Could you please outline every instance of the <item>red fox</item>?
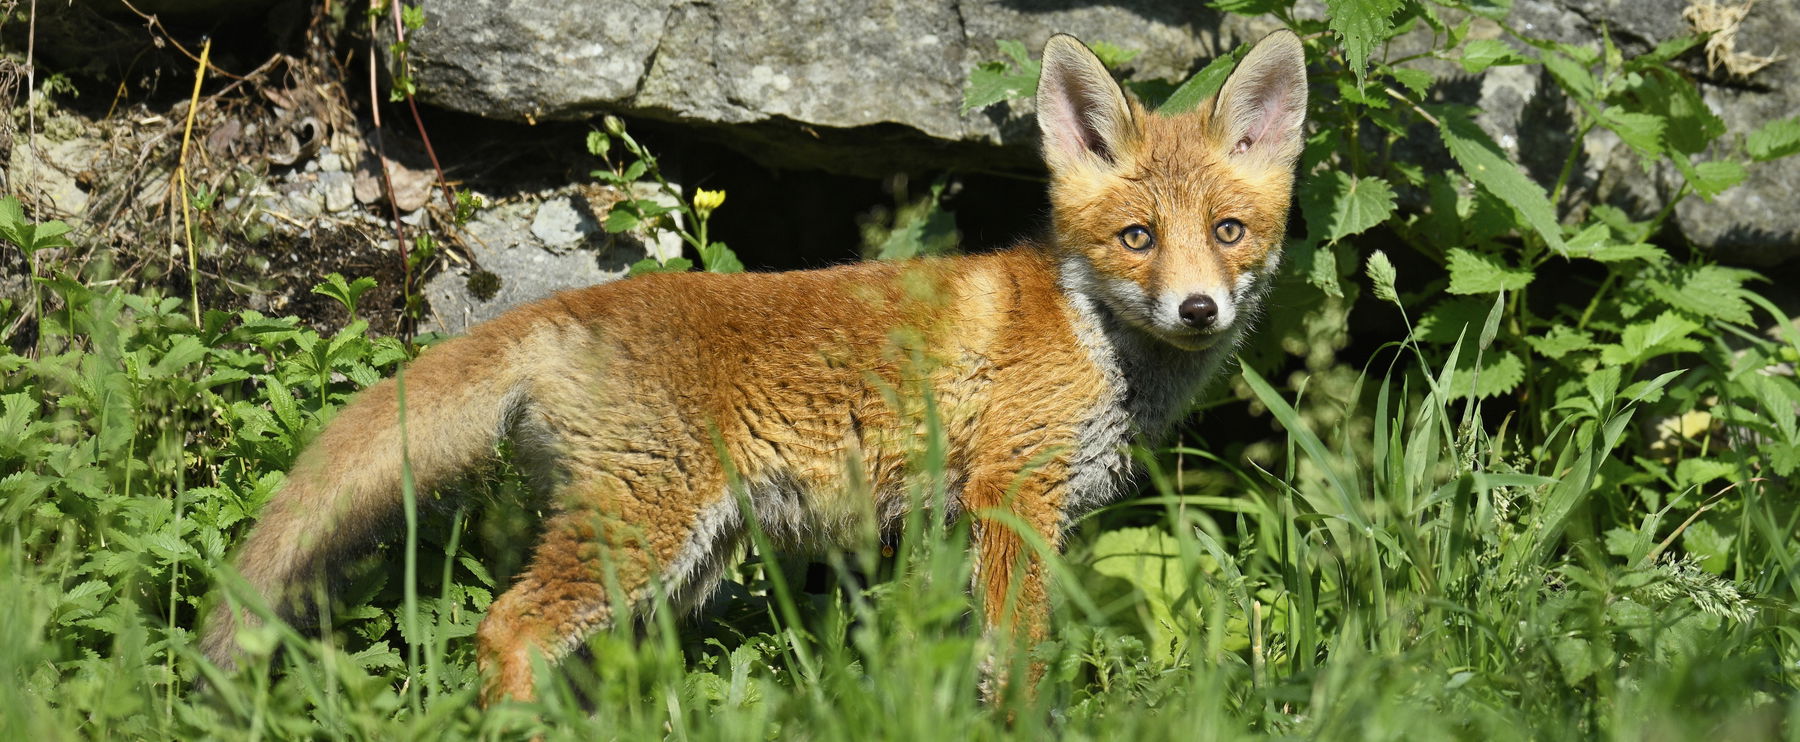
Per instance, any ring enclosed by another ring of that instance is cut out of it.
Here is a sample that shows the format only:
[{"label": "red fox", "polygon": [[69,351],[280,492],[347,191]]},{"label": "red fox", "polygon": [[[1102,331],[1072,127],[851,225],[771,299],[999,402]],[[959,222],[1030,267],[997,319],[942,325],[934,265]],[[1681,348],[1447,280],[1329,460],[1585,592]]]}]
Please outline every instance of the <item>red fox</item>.
[{"label": "red fox", "polygon": [[[422,354],[404,372],[404,401],[393,379],[372,386],[348,404],[305,450],[236,555],[236,569],[283,617],[297,616],[330,563],[379,539],[401,511],[403,466],[425,492],[495,454],[497,440],[509,435],[523,467],[556,505],[527,569],[491,606],[477,635],[483,703],[534,698],[533,657],[552,663],[662,589],[679,605],[692,605],[712,590],[745,542],[752,517],[778,546],[813,548],[864,523],[893,529],[914,503],[907,493],[929,412],[941,426],[951,495],[938,517],[972,516],[977,598],[987,629],[1029,645],[1046,637],[1049,605],[1044,564],[1031,542],[1059,548],[1071,518],[1119,496],[1131,472],[1127,446],[1136,436],[1159,434],[1180,418],[1253,321],[1279,261],[1308,98],[1302,48],[1297,36],[1282,30],[1256,44],[1212,99],[1183,115],[1160,116],[1128,98],[1091,51],[1073,36],[1056,35],[1045,45],[1036,103],[1052,207],[1050,236],[990,254],[765,274],[659,274],[562,293],[512,311]],[[204,650],[221,667],[233,664],[234,632],[257,619],[221,600],[206,629]]]}]

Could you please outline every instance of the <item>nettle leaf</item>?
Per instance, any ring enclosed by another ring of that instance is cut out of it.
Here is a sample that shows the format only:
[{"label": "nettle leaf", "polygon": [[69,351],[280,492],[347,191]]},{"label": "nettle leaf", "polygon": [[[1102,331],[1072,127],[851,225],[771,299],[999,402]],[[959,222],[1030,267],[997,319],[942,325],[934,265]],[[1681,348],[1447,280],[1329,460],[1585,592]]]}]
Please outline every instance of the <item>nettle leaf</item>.
[{"label": "nettle leaf", "polygon": [[1555,52],[1546,52],[1540,57],[1543,65],[1565,90],[1569,91],[1577,100],[1587,101],[1594,99],[1597,94],[1595,80],[1587,68],[1587,64]]},{"label": "nettle leaf", "polygon": [[1480,329],[1489,311],[1489,302],[1482,299],[1468,298],[1455,298],[1441,301],[1426,312],[1415,326],[1412,337],[1422,342],[1448,345],[1455,342],[1461,337],[1473,337]]},{"label": "nettle leaf", "polygon": [[1518,290],[1530,284],[1534,277],[1530,270],[1510,267],[1497,256],[1476,253],[1462,248],[1453,248],[1448,254],[1451,280],[1448,292],[1454,294],[1484,294],[1507,290]]},{"label": "nettle leaf", "polygon": [[1464,48],[1459,62],[1466,71],[1472,74],[1478,74],[1494,66],[1523,64],[1529,60],[1519,54],[1509,45],[1498,39],[1480,39],[1470,41]]},{"label": "nettle leaf", "polygon": [[1394,31],[1393,16],[1405,5],[1404,0],[1325,0],[1330,30],[1337,33],[1342,41],[1349,68],[1354,71],[1359,80],[1364,76],[1369,55],[1376,46],[1390,38]]},{"label": "nettle leaf", "polygon": [[1249,45],[1242,45],[1230,52],[1215,58],[1168,96],[1158,108],[1158,112],[1167,115],[1188,112],[1218,91],[1249,49]]},{"label": "nettle leaf", "polygon": [[1751,307],[1744,297],[1749,293],[1743,286],[1744,281],[1756,276],[1754,272],[1717,265],[1703,265],[1691,268],[1679,268],[1671,271],[1667,280],[1651,280],[1647,282],[1653,294],[1659,299],[1675,308],[1698,316],[1714,318],[1745,325],[1752,321]]},{"label": "nettle leaf", "polygon": [[997,45],[1001,52],[1011,58],[1012,66],[1003,61],[991,61],[982,63],[972,70],[964,91],[963,112],[985,107],[1008,99],[1024,97],[1036,89],[1042,65],[1030,58],[1023,44],[1015,40],[998,40]]},{"label": "nettle leaf", "polygon": [[1466,347],[1452,375],[1447,390],[1452,398],[1473,397],[1477,399],[1491,398],[1511,392],[1524,380],[1524,368],[1522,360],[1513,352],[1488,350],[1481,353],[1479,368],[1476,367],[1474,349]]},{"label": "nettle leaf", "polygon": [[[1123,48],[1109,42],[1096,40],[1088,45],[1105,68],[1116,69],[1126,64],[1141,54],[1141,50]],[[1019,48],[1023,53],[1023,48],[1021,44]]]},{"label": "nettle leaf", "polygon": [[1208,5],[1225,12],[1243,15],[1263,15],[1288,6],[1292,5],[1293,0],[1209,0]]},{"label": "nettle leaf", "polygon": [[1601,359],[1605,364],[1622,366],[1636,364],[1655,357],[1680,352],[1696,352],[1702,349],[1700,342],[1687,336],[1701,326],[1684,318],[1674,311],[1668,311],[1651,321],[1632,324],[1624,329],[1619,345],[1602,346]]},{"label": "nettle leaf", "polygon": [[1301,204],[1308,226],[1308,237],[1333,244],[1345,237],[1362,232],[1385,221],[1395,210],[1394,193],[1386,181],[1379,177],[1356,178],[1340,170],[1332,170],[1309,179],[1302,187]]},{"label": "nettle leaf", "polygon": [[1755,161],[1766,161],[1800,153],[1800,117],[1770,121],[1746,138],[1746,151]]},{"label": "nettle leaf", "polygon": [[[1696,154],[1704,150],[1712,141],[1725,133],[1726,125],[1705,103],[1693,83],[1665,68],[1645,69],[1636,79],[1638,83],[1627,90],[1635,100],[1634,109],[1664,117],[1667,123],[1664,135],[1664,143],[1675,152]],[[1676,157],[1676,163],[1680,166],[1682,158]]]},{"label": "nettle leaf", "polygon": [[[1676,480],[1682,487],[1690,487],[1702,485],[1719,480],[1729,480],[1735,478],[1739,470],[1735,463],[1712,458],[1693,457],[1684,459],[1676,465]],[[1706,525],[1702,522],[1694,525]]]},{"label": "nettle leaf", "polygon": [[1711,161],[1694,164],[1687,163],[1684,158],[1676,157],[1675,161],[1677,168],[1699,195],[1708,200],[1743,181],[1748,174],[1742,162],[1728,160]]},{"label": "nettle leaf", "polygon": [[1554,249],[1560,252],[1565,246],[1555,211],[1543,189],[1525,174],[1464,111],[1448,107],[1438,107],[1437,112],[1442,121],[1440,132],[1448,150],[1470,179],[1510,206]]},{"label": "nettle leaf", "polygon": [[1663,263],[1667,261],[1667,253],[1660,248],[1649,244],[1621,244],[1613,241],[1613,229],[1606,223],[1594,223],[1567,240],[1566,255],[1572,258],[1582,258],[1603,262],[1618,262],[1630,260],[1642,260],[1653,263]]},{"label": "nettle leaf", "polygon": [[1431,84],[1435,81],[1435,76],[1427,70],[1405,67],[1394,67],[1387,70],[1391,77],[1403,86],[1416,97],[1423,98],[1428,94]]},{"label": "nettle leaf", "polygon": [[1601,114],[1600,123],[1619,136],[1622,140],[1650,162],[1663,153],[1662,136],[1667,122],[1663,117],[1648,113],[1628,112],[1615,107],[1606,109]]},{"label": "nettle leaf", "polygon": [[1590,333],[1565,325],[1556,325],[1540,336],[1527,336],[1524,341],[1541,355],[1551,359],[1560,359],[1571,353],[1596,347],[1594,339]]}]

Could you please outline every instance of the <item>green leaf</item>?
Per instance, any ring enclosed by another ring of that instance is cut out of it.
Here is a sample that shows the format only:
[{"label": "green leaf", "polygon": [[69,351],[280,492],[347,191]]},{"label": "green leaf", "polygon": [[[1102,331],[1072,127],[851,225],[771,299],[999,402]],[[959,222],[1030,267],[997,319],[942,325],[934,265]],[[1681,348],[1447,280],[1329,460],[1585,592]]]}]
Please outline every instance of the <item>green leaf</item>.
[{"label": "green leaf", "polygon": [[1160,657],[1170,656],[1179,651],[1181,643],[1197,622],[1195,615],[1185,611],[1178,615],[1173,608],[1179,598],[1189,592],[1189,569],[1183,561],[1180,546],[1175,538],[1158,527],[1114,529],[1101,534],[1092,547],[1091,565],[1095,572],[1126,581],[1141,594],[1149,615],[1148,627],[1153,654]]},{"label": "green leaf", "polygon": [[689,259],[682,257],[676,257],[660,264],[655,258],[645,258],[632,264],[629,270],[628,276],[633,277],[650,273],[673,272],[684,272],[690,270],[694,266]]},{"label": "green leaf", "polygon": [[1717,265],[1702,265],[1698,267],[1673,269],[1666,280],[1656,279],[1647,282],[1654,296],[1675,308],[1698,316],[1714,318],[1741,324],[1748,324],[1752,321],[1751,308],[1744,297],[1748,292],[1743,286],[1744,281],[1756,276],[1754,272]]},{"label": "green leaf", "polygon": [[1746,138],[1746,152],[1756,161],[1766,161],[1800,153],[1800,117],[1770,121]]},{"label": "green leaf", "polygon": [[1362,232],[1383,222],[1394,212],[1395,202],[1393,190],[1384,179],[1374,176],[1356,178],[1341,170],[1331,170],[1309,179],[1301,188],[1301,205],[1307,221],[1309,238],[1334,244],[1345,237]]},{"label": "green leaf", "polygon": [[1541,60],[1545,68],[1576,101],[1591,101],[1597,96],[1597,85],[1586,64],[1555,52],[1547,52],[1542,55]]},{"label": "green leaf", "polygon": [[1249,50],[1249,45],[1242,45],[1228,53],[1215,58],[1176,89],[1160,106],[1158,112],[1167,115],[1183,113],[1193,110],[1197,105],[1216,94],[1237,64]]},{"label": "green leaf", "polygon": [[638,227],[642,220],[631,208],[626,205],[630,202],[620,202],[610,210],[602,226],[609,233],[620,233],[629,231]]},{"label": "green leaf", "polygon": [[1452,248],[1448,254],[1448,266],[1451,276],[1448,292],[1454,294],[1481,294],[1521,289],[1530,284],[1534,277],[1530,270],[1508,267],[1499,257],[1477,253],[1461,248]]},{"label": "green leaf", "polygon": [[1524,174],[1477,124],[1461,111],[1447,107],[1437,107],[1442,123],[1440,132],[1446,147],[1470,179],[1516,210],[1550,247],[1560,252],[1564,245],[1555,211],[1543,189]]},{"label": "green leaf", "polygon": [[1729,480],[1735,478],[1738,472],[1737,466],[1730,462],[1712,458],[1693,457],[1684,459],[1676,465],[1676,481],[1680,486],[1689,487],[1707,484],[1719,480]]},{"label": "green leaf", "polygon": [[1392,16],[1404,6],[1404,0],[1325,0],[1329,29],[1337,33],[1342,41],[1348,66],[1360,80],[1365,74],[1369,56],[1374,48],[1392,36],[1395,30]]},{"label": "green leaf", "polygon": [[1662,137],[1666,122],[1665,118],[1653,114],[1628,112],[1615,107],[1606,109],[1601,114],[1600,123],[1618,136],[1648,161],[1663,153]]},{"label": "green leaf", "polygon": [[1628,60],[1625,65],[1626,70],[1635,71],[1657,67],[1705,41],[1707,37],[1691,34],[1665,40],[1651,51]]},{"label": "green leaf", "polygon": [[1412,337],[1422,342],[1447,345],[1456,342],[1459,337],[1475,335],[1488,313],[1488,301],[1472,298],[1455,298],[1438,302],[1423,315],[1414,329]]},{"label": "green leaf", "polygon": [[1529,336],[1525,338],[1526,343],[1541,355],[1551,359],[1560,359],[1570,353],[1595,347],[1594,339],[1590,333],[1565,325],[1556,325],[1540,336]]},{"label": "green leaf", "polygon": [[1481,353],[1479,369],[1475,365],[1476,349],[1466,346],[1446,390],[1452,398],[1467,398],[1486,399],[1511,392],[1523,381],[1524,375],[1523,363],[1517,355],[1509,351],[1485,351]]},{"label": "green leaf", "polygon": [[1677,166],[1688,182],[1702,198],[1709,200],[1741,182],[1748,175],[1743,163],[1731,160],[1716,160],[1687,165],[1682,157],[1674,159]]},{"label": "green leaf", "polygon": [[1304,242],[1291,247],[1293,270],[1304,277],[1306,282],[1332,297],[1343,297],[1336,252],[1333,246]]},{"label": "green leaf", "polygon": [[1510,14],[1513,4],[1513,0],[1464,0],[1463,6],[1477,15],[1496,21],[1504,20]]},{"label": "green leaf", "polygon": [[1600,360],[1610,365],[1633,365],[1658,356],[1679,352],[1697,352],[1702,348],[1701,343],[1687,336],[1701,326],[1672,312],[1665,312],[1652,321],[1636,323],[1626,327],[1621,336],[1620,344],[1603,346]]},{"label": "green leaf", "polygon": [[1141,50],[1123,48],[1105,41],[1096,41],[1089,44],[1090,48],[1105,67],[1109,69],[1116,69],[1126,64],[1141,54]]},{"label": "green leaf", "polygon": [[[1665,68],[1650,68],[1637,77],[1637,84],[1627,89],[1634,101],[1632,109],[1663,116],[1667,122],[1664,134],[1664,143],[1675,152],[1697,155],[1727,130],[1725,124],[1706,104],[1692,82]],[[1677,164],[1681,165],[1681,158],[1675,158]]]},{"label": "green leaf", "polygon": [[998,40],[997,45],[1001,52],[1011,58],[1012,66],[1003,61],[982,62],[971,72],[964,91],[964,100],[962,108],[964,112],[985,107],[1004,100],[1025,97],[1035,91],[1042,66],[1038,62],[1031,60],[1023,45],[1015,40]]},{"label": "green leaf", "polygon": [[721,242],[714,242],[699,251],[702,264],[707,271],[717,273],[736,273],[745,271],[745,267],[732,250]]},{"label": "green leaf", "polygon": [[1390,76],[1403,86],[1417,98],[1423,99],[1427,94],[1435,78],[1433,74],[1426,70],[1407,67],[1394,67],[1388,69]]},{"label": "green leaf", "polygon": [[[1720,574],[1726,569],[1730,561],[1735,534],[1723,533],[1704,519],[1691,524],[1682,534],[1682,550],[1699,558],[1701,568],[1713,574]],[[1736,478],[1738,471],[1736,466],[1730,463],[1698,458],[1684,459],[1677,466],[1677,481],[1692,486],[1719,479],[1730,481]],[[1702,475],[1710,478],[1701,480]]]},{"label": "green leaf", "polygon": [[1619,244],[1613,240],[1613,229],[1606,223],[1594,223],[1567,240],[1565,254],[1571,258],[1582,258],[1603,262],[1619,262],[1629,260],[1642,260],[1653,263],[1665,263],[1668,255],[1661,248],[1647,244]]},{"label": "green leaf", "polygon": [[1556,661],[1562,673],[1562,680],[1569,686],[1577,686],[1599,668],[1600,664],[1594,657],[1595,653],[1589,641],[1571,636],[1565,636],[1555,639],[1550,645],[1551,655]]},{"label": "green leaf", "polygon": [[367,276],[360,277],[352,281],[348,281],[340,274],[335,272],[326,276],[325,281],[312,287],[312,293],[329,297],[339,302],[353,317],[357,312],[358,302],[361,296],[376,285],[375,279]]},{"label": "green leaf", "polygon": [[1243,15],[1264,15],[1292,5],[1294,0],[1209,0],[1208,5],[1225,12]]}]

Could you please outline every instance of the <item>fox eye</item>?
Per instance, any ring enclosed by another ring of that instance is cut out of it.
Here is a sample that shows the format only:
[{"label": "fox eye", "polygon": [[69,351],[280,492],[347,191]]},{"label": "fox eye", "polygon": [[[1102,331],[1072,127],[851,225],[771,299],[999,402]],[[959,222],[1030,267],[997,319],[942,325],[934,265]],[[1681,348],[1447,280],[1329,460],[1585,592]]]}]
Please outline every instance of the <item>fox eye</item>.
[{"label": "fox eye", "polygon": [[1119,241],[1125,247],[1131,250],[1141,252],[1149,249],[1154,246],[1155,240],[1152,234],[1146,227],[1139,225],[1132,225],[1122,230],[1119,234]]},{"label": "fox eye", "polygon": [[1214,228],[1214,234],[1219,243],[1225,245],[1232,245],[1240,241],[1246,232],[1246,227],[1237,219],[1226,219],[1217,223]]}]

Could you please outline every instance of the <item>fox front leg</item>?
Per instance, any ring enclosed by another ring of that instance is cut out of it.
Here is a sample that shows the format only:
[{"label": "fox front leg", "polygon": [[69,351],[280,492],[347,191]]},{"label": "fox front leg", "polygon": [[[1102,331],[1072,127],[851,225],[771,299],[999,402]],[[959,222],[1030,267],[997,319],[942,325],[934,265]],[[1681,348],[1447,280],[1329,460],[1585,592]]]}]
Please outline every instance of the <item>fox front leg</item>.
[{"label": "fox front leg", "polygon": [[[1033,697],[1046,668],[1042,662],[1025,659],[1023,682],[1015,686],[1011,671],[1049,636],[1050,603],[1047,560],[1062,548],[1064,488],[1054,483],[1067,478],[1043,468],[1024,472],[997,467],[972,477],[964,492],[965,505],[973,516],[974,592],[982,613],[984,630],[990,643],[989,655],[983,659],[982,695],[988,703],[998,705],[1006,701],[1011,688],[1022,688],[1026,701]],[[1047,468],[1061,470],[1053,461]]]}]

